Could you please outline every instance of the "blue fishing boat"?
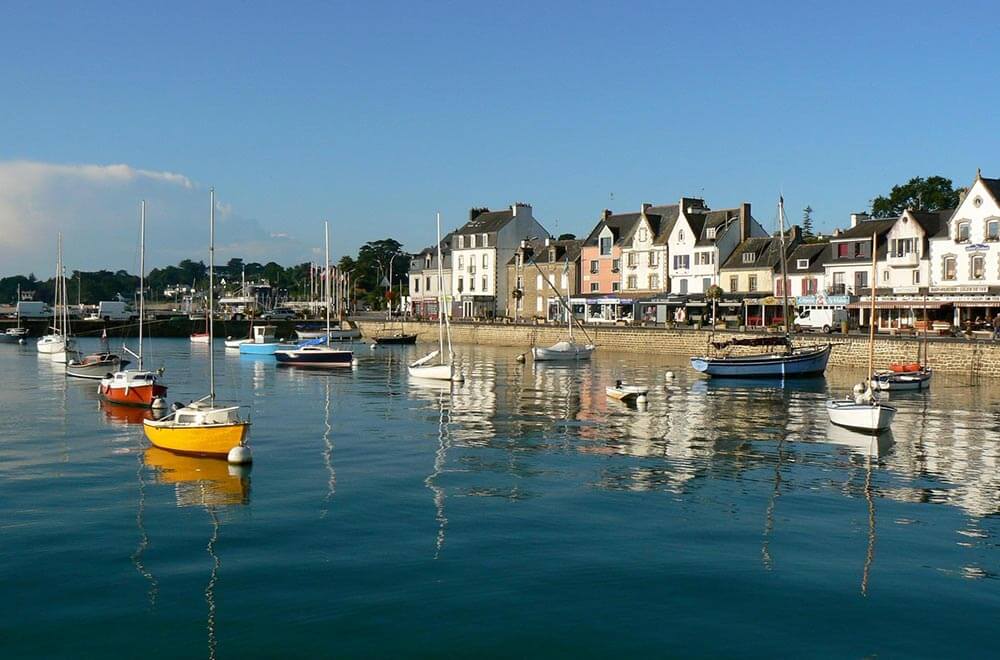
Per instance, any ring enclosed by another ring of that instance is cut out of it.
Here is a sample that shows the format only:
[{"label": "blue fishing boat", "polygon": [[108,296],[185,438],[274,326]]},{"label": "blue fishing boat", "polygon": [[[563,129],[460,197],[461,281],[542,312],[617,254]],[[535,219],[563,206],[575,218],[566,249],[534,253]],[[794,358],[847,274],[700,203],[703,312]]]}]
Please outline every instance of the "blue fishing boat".
[{"label": "blue fishing boat", "polygon": [[750,355],[714,357],[691,357],[691,365],[695,370],[714,377],[739,378],[780,378],[803,377],[824,374],[833,345],[815,346],[793,349],[787,337],[768,337],[766,338],[734,339],[723,342],[714,342],[713,346],[718,350],[733,346],[746,346],[785,345],[785,351]]},{"label": "blue fishing boat", "polygon": [[239,351],[241,355],[274,355],[277,350],[295,348],[294,344],[287,344],[275,341],[275,337],[276,327],[272,325],[265,325],[261,326],[253,326],[252,340],[239,344]]}]

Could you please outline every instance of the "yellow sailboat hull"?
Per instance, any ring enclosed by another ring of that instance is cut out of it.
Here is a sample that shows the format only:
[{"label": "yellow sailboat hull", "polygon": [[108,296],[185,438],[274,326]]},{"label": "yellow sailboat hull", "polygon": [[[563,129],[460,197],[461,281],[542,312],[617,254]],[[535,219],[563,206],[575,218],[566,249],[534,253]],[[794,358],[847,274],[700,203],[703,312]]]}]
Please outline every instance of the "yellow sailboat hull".
[{"label": "yellow sailboat hull", "polygon": [[154,446],[171,451],[190,455],[226,457],[231,449],[243,443],[250,423],[244,422],[198,426],[183,426],[158,423],[154,420],[144,420],[145,435]]}]

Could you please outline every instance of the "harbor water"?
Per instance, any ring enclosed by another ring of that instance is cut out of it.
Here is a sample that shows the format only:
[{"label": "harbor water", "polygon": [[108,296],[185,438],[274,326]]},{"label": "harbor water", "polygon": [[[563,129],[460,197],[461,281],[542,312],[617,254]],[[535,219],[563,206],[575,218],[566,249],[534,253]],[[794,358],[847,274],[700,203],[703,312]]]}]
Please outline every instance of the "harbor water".
[{"label": "harbor water", "polygon": [[[463,345],[455,348],[467,381],[447,386],[410,382],[405,365],[427,348],[357,346],[357,368],[328,371],[276,367],[272,357],[241,356],[225,349],[216,344],[218,396],[250,405],[254,465],[247,470],[149,448],[138,411],[101,406],[95,382],[70,380],[33,346],[0,346],[0,647],[4,657],[182,657],[626,657],[635,655],[697,657],[993,657],[1000,598],[1000,386],[936,376],[931,391],[892,395],[899,409],[892,436],[872,439],[829,426],[824,406],[827,395],[845,396],[861,372],[831,372],[827,377],[786,383],[706,381],[677,358],[597,352],[592,362],[574,366],[518,363],[519,350]],[[197,399],[207,390],[207,348],[181,339],[153,339],[146,367],[163,367],[170,402]],[[652,387],[643,410],[606,398],[605,387],[618,380]]]}]

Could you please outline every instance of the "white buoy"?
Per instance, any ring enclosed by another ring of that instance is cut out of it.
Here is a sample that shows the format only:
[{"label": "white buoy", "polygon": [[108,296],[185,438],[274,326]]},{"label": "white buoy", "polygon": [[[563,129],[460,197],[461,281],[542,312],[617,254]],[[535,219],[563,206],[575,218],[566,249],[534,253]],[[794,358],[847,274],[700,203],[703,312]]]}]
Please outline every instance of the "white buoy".
[{"label": "white buoy", "polygon": [[648,401],[647,396],[644,394],[640,394],[637,398],[636,400],[637,404],[641,405],[645,405]]},{"label": "white buoy", "polygon": [[369,348],[371,349],[369,350],[375,350],[377,346],[377,344],[376,343],[372,343]]},{"label": "white buoy", "polygon": [[239,465],[248,464],[252,462],[252,453],[248,446],[239,445],[234,447],[228,452],[227,459],[228,463]]},{"label": "white buoy", "polygon": [[519,363],[525,363],[526,361],[526,355],[525,353],[521,353],[516,357],[516,361]]},{"label": "white buoy", "polygon": [[460,383],[464,382],[464,377],[462,373],[463,372],[458,372],[453,375],[452,380],[453,382]]},{"label": "white buoy", "polygon": [[354,367],[358,366],[359,363],[357,358],[352,358],[351,362],[351,366]]},{"label": "white buoy", "polygon": [[167,403],[164,397],[157,397],[153,399],[151,406],[154,409],[163,409],[167,407]]},{"label": "white buoy", "polygon": [[26,343],[25,339],[24,338],[20,338],[17,342],[21,345],[25,345]]},{"label": "white buoy", "polygon": [[666,380],[670,380],[674,379],[674,372],[668,370],[665,374],[665,378]]}]

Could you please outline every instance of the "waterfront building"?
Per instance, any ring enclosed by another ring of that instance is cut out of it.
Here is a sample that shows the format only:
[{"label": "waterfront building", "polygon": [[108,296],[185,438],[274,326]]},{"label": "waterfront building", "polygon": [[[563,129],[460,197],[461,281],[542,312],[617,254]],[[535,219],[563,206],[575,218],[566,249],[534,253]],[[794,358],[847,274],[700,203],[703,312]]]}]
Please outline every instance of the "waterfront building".
[{"label": "waterfront building", "polygon": [[751,205],[745,202],[736,208],[716,210],[709,210],[702,199],[682,198],[678,215],[667,240],[669,257],[668,272],[671,294],[687,295],[694,294],[703,295],[710,286],[719,284],[720,267],[740,244],[750,237],[768,237],[768,232],[751,216]]},{"label": "waterfront building", "polygon": [[[813,297],[812,305],[818,297],[822,298],[826,293],[825,270],[823,264],[829,257],[830,244],[826,242],[819,243],[801,243],[792,250],[786,261],[786,269],[788,293],[789,297]],[[774,295],[780,297],[785,295],[780,273],[775,274],[773,287]]]},{"label": "waterfront building", "polygon": [[591,322],[613,322],[631,315],[633,299],[622,297],[621,263],[623,238],[629,234],[639,221],[640,213],[613,214],[610,209],[604,209],[601,218],[584,241],[581,248],[580,279],[580,297],[572,300],[574,306],[582,306],[585,320]]},{"label": "waterfront building", "polygon": [[857,296],[871,286],[872,240],[874,235],[876,239],[877,260],[884,265],[886,254],[886,237],[898,218],[872,218],[866,213],[852,213],[851,218],[851,227],[847,230],[835,232],[830,241],[831,245],[824,262],[825,277],[828,295],[842,295]]},{"label": "waterfront building", "polygon": [[507,303],[511,299],[506,266],[517,251],[522,240],[530,237],[539,238],[548,237],[549,233],[533,216],[531,205],[518,202],[503,210],[494,211],[484,208],[471,208],[468,222],[451,234],[452,291],[456,299],[458,315],[463,318],[491,318],[497,315],[513,316],[513,309],[508,308]]},{"label": "waterfront building", "polygon": [[[801,242],[802,234],[799,226],[793,226],[785,237],[785,248],[783,253],[780,235],[768,237],[750,237],[740,243],[720,268],[720,287],[727,296],[742,298],[745,325],[756,326],[783,323],[782,300],[774,295],[774,285],[775,275],[780,273],[782,260],[787,258]],[[727,322],[736,319],[726,318]],[[728,317],[734,316],[729,312]]]},{"label": "waterfront building", "polygon": [[419,318],[436,319],[438,314],[438,304],[439,294],[443,293],[445,300],[452,300],[451,238],[451,233],[442,239],[441,248],[441,291],[438,287],[438,252],[436,246],[429,246],[411,257],[409,273],[409,291],[412,313]]},{"label": "waterfront building", "polygon": [[668,271],[668,239],[679,214],[680,205],[655,206],[644,202],[633,224],[625,230],[621,238],[621,269],[622,291],[628,296],[641,296],[658,293],[669,290]]},{"label": "waterfront building", "polygon": [[[568,305],[570,299],[579,295],[579,269],[582,240],[557,240],[547,238],[524,243],[507,264],[507,281],[511,283],[507,308],[512,310],[514,316],[522,319],[531,318],[549,321],[566,321],[565,308],[559,299],[560,295]],[[558,291],[558,295],[553,291],[553,287]]]}]

